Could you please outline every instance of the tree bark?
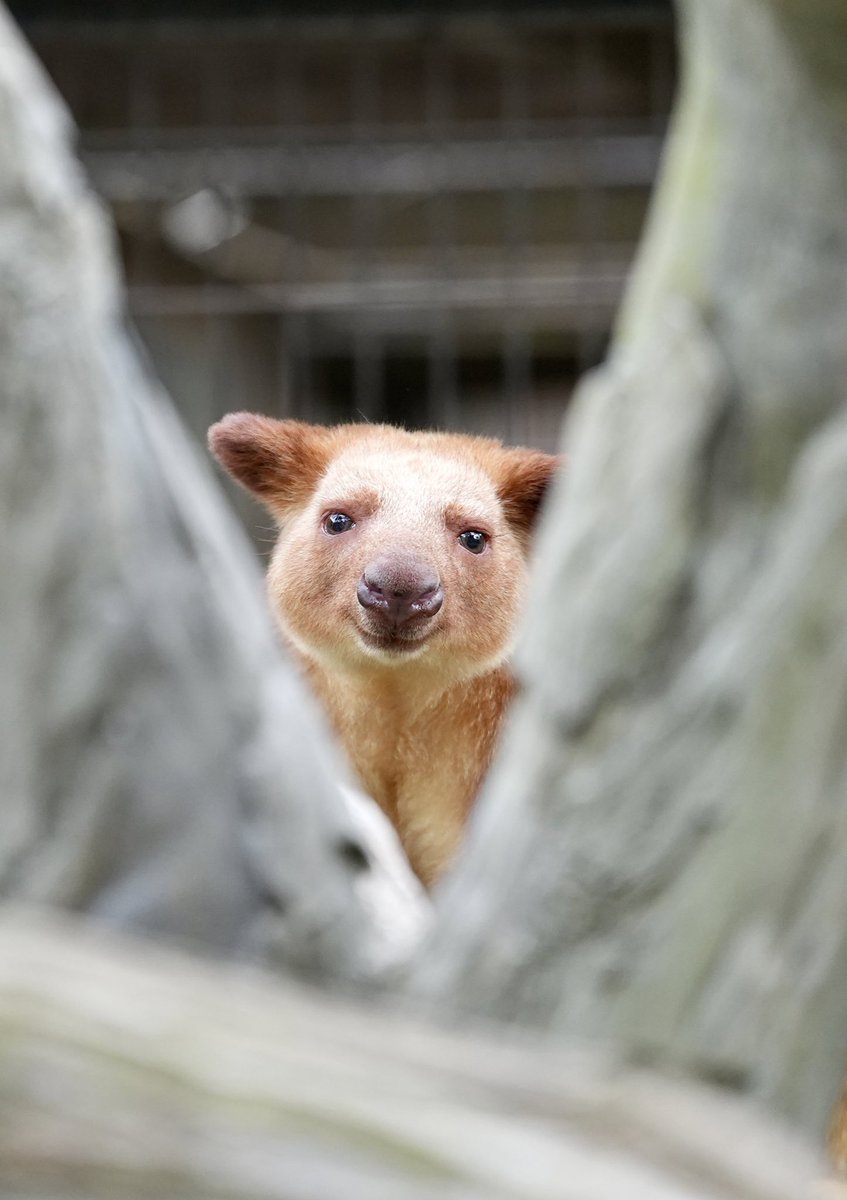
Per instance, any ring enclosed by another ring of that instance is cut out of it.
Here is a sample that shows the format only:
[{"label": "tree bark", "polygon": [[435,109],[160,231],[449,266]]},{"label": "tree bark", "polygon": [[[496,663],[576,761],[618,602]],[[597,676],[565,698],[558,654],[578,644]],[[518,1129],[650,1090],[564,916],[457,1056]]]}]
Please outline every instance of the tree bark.
[{"label": "tree bark", "polygon": [[373,835],[353,818],[368,801],[345,803],[339,788],[342,766],[298,678],[275,647],[251,554],[166,402],[143,369],[124,331],[107,221],[69,153],[70,124],[54,93],[0,11],[0,629],[0,792],[0,894],[77,909],[126,927],[181,939],[217,953],[256,954],[315,977],[366,981],[410,949],[427,905],[386,830]]},{"label": "tree bark", "polygon": [[656,1062],[725,1080],[768,1101],[819,1136],[829,1117],[847,1054],[847,402],[847,8],[833,1],[689,0],[681,5],[684,85],[652,220],[609,364],[582,387],[565,437],[571,465],[544,522],[537,555],[536,584],[518,665],[526,687],[460,864],[441,894],[436,927],[416,967],[411,987],[442,1007],[575,1033],[615,1038]]},{"label": "tree bark", "polygon": [[742,1102],[640,1070],[624,1070],[611,1053],[529,1044],[526,1038],[460,1038],[400,1018],[339,1005],[318,994],[92,934],[70,924],[6,913],[0,930],[0,1193],[51,1200],[114,1195],[129,1200],[157,1195],[274,1200],[648,1200],[809,1200],[820,1165],[794,1137]]}]

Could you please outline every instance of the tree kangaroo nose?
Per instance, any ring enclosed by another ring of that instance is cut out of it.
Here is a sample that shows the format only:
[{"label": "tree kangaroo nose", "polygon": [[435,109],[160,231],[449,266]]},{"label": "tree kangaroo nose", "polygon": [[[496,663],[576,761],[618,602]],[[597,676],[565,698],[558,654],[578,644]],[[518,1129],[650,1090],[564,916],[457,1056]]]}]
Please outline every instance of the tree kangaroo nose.
[{"label": "tree kangaroo nose", "polygon": [[357,596],[359,603],[377,618],[395,626],[405,623],[415,618],[428,618],[434,616],[442,606],[444,595],[439,575],[430,564],[405,556],[383,556],[367,565],[357,586]]}]

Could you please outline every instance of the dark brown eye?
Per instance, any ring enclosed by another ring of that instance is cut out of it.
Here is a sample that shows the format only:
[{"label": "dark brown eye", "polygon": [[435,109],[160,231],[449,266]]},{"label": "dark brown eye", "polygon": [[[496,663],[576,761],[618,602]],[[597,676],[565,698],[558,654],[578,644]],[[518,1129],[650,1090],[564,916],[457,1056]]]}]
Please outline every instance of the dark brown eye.
[{"label": "dark brown eye", "polygon": [[486,547],[488,540],[487,536],[479,530],[467,530],[460,534],[458,540],[467,550],[474,554],[480,554]]},{"label": "dark brown eye", "polygon": [[323,527],[327,533],[335,535],[345,533],[354,527],[355,523],[351,517],[344,513],[338,512],[332,512],[326,516],[323,522]]}]

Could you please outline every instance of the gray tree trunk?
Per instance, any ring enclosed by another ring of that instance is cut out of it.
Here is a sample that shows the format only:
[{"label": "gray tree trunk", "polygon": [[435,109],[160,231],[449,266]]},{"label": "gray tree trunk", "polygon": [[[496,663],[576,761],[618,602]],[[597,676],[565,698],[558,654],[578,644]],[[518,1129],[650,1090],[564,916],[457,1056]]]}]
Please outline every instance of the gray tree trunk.
[{"label": "gray tree trunk", "polygon": [[436,927],[419,961],[412,986],[440,1006],[573,1033],[612,1036],[653,1061],[722,1079],[766,1099],[819,1136],[830,1114],[847,1055],[847,7],[837,0],[686,0],[681,7],[684,83],[653,217],[609,365],[582,386],[566,436],[571,466],[544,524],[537,556],[536,588],[518,665],[526,686],[460,866],[442,891]]},{"label": "gray tree trunk", "polygon": [[54,93],[0,11],[0,656],[0,895],[79,909],[126,927],[171,936],[219,953],[258,954],[317,977],[362,981],[408,950],[427,907],[396,846],[357,824],[340,795],[342,768],[297,677],[275,647],[251,554],[165,400],[144,373],[122,327],[121,303],[106,220],[69,153],[70,125]]},{"label": "gray tree trunk", "polygon": [[293,987],[271,987],[266,980],[85,934],[75,927],[6,916],[0,932],[0,1195],[55,1200],[105,1196],[142,1200],[151,1196],[234,1200],[811,1200],[820,1164],[784,1130],[769,1124],[748,1105],[643,1071],[623,1069],[612,1054],[526,1045],[526,1039],[461,1039],[378,1013],[359,1012]]}]

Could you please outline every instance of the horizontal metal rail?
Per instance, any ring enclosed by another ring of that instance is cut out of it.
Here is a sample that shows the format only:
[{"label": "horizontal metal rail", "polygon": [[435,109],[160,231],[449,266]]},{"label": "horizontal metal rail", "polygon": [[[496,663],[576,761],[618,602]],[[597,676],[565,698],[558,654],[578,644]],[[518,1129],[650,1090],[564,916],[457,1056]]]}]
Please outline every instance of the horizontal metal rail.
[{"label": "horizontal metal rail", "polygon": [[520,189],[649,187],[656,173],[663,139],[657,134],[608,134],[564,137],[528,137],[439,142],[393,141],[331,144],[291,142],[281,144],[196,146],[103,149],[83,148],[83,159],[97,190],[111,202],[168,201],[204,187],[217,187],[243,196],[268,197],[293,194],[322,196],[376,194],[390,195]]},{"label": "horizontal metal rail", "polygon": [[131,310],[139,314],[310,312],[385,310],[433,311],[471,309],[487,310],[512,308],[551,309],[598,307],[609,310],[617,304],[627,275],[623,264],[618,269],[590,270],[538,277],[522,277],[447,280],[404,280],[263,285],[243,288],[225,284],[181,285],[132,285],[128,293]]},{"label": "horizontal metal rail", "polygon": [[386,38],[426,35],[435,26],[452,35],[510,34],[550,30],[639,29],[664,31],[672,27],[673,11],[669,0],[555,0],[545,5],[532,2],[480,10],[451,4],[439,12],[410,9],[386,13],[377,5],[373,12],[343,13],[328,14],[310,15],[308,0],[298,7],[279,4],[274,15],[244,14],[230,18],[214,15],[196,18],[175,16],[174,5],[148,5],[148,16],[140,17],[131,13],[133,6],[116,1],[106,19],[79,14],[70,19],[28,10],[26,5],[19,5],[15,16],[30,38],[83,39],[99,45],[122,44],[152,37],[185,41],[191,44],[239,42],[247,38],[279,36],[282,31],[290,39],[333,40],[360,36],[364,26],[369,37]]}]

